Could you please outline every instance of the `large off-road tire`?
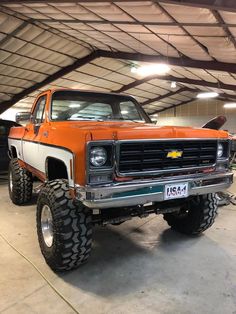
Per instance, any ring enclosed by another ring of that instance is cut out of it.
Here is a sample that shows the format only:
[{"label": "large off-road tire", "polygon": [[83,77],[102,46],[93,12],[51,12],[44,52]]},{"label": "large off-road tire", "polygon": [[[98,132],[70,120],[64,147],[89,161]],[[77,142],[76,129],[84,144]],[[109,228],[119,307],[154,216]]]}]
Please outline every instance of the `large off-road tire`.
[{"label": "large off-road tire", "polygon": [[37,229],[39,244],[43,255],[48,265],[55,271],[66,271],[76,268],[87,260],[90,254],[92,241],[92,219],[91,210],[87,208],[80,203],[73,200],[69,192],[68,184],[67,180],[58,179],[46,183],[40,192],[37,204]]},{"label": "large off-road tire", "polygon": [[201,233],[210,227],[214,222],[215,218],[217,214],[218,205],[218,201],[216,193],[211,193],[213,194],[209,194],[197,196],[191,199],[181,208],[179,212],[176,212],[164,214],[164,218],[167,222],[173,229],[182,233],[192,235],[196,235]]},{"label": "large off-road tire", "polygon": [[17,205],[21,205],[25,204],[31,200],[32,196],[33,183],[32,174],[28,171],[20,166],[17,158],[15,158],[10,160],[9,166],[8,179],[8,188],[10,197],[13,203]]}]

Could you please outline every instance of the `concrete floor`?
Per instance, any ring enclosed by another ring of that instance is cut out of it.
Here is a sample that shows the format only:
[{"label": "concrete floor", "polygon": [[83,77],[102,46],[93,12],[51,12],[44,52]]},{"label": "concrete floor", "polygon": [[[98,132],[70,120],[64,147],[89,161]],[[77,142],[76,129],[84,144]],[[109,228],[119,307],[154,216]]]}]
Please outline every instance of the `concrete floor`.
[{"label": "concrete floor", "polygon": [[[117,227],[97,228],[94,233],[94,243],[92,255],[88,263],[77,270],[62,275],[54,274],[45,263],[38,246],[35,225],[35,204],[22,207],[13,206],[9,200],[6,181],[1,180],[0,189],[0,232],[14,245],[35,263],[38,267],[55,286],[75,307],[82,314],[117,313],[121,314],[130,313],[163,313],[167,314],[208,313],[221,314],[236,313],[236,207],[232,205],[220,209],[220,213],[215,224],[204,235],[194,238],[189,238],[171,231],[161,216],[152,216],[146,219],[135,219]],[[0,262],[0,313],[12,314],[43,313],[73,313],[72,309],[62,300],[40,276],[31,265],[20,256],[0,238],[1,257]],[[236,184],[230,190],[236,191]]]}]

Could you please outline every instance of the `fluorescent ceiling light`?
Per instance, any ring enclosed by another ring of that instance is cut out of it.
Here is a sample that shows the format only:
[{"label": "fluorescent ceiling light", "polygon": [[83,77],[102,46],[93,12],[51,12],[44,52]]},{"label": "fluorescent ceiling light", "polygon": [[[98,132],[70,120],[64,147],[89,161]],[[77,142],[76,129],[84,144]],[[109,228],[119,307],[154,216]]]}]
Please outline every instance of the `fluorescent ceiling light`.
[{"label": "fluorescent ceiling light", "polygon": [[214,98],[218,96],[219,96],[219,94],[215,92],[205,92],[197,94],[197,98],[202,99],[210,98]]},{"label": "fluorescent ceiling light", "polygon": [[171,82],[171,88],[176,88],[177,85],[176,82],[172,81],[174,82]]},{"label": "fluorescent ceiling light", "polygon": [[136,66],[132,66],[131,69],[131,73],[137,73],[137,67]]},{"label": "fluorescent ceiling light", "polygon": [[69,107],[72,108],[78,108],[82,105],[78,104],[70,104]]},{"label": "fluorescent ceiling light", "polygon": [[167,64],[161,63],[157,64],[152,64],[144,66],[137,67],[135,66],[131,67],[131,71],[132,73],[136,73],[142,76],[154,75],[155,74],[160,75],[165,74],[170,71],[170,67]]},{"label": "fluorescent ceiling light", "polygon": [[236,103],[226,103],[225,105],[224,103],[224,108],[236,108]]},{"label": "fluorescent ceiling light", "polygon": [[127,110],[123,110],[122,112],[121,110],[121,114],[128,114],[128,111]]}]

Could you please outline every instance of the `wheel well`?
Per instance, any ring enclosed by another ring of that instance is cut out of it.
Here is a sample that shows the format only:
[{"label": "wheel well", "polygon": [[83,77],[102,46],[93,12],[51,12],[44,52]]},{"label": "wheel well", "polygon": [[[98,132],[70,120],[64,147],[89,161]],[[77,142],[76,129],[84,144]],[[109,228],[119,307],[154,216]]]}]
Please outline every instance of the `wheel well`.
[{"label": "wheel well", "polygon": [[13,146],[11,146],[10,153],[12,158],[17,158],[17,151],[15,147]]},{"label": "wheel well", "polygon": [[50,157],[48,159],[47,157],[46,168],[47,179],[50,181],[56,179],[68,179],[68,175],[66,166],[64,162],[56,158]]}]

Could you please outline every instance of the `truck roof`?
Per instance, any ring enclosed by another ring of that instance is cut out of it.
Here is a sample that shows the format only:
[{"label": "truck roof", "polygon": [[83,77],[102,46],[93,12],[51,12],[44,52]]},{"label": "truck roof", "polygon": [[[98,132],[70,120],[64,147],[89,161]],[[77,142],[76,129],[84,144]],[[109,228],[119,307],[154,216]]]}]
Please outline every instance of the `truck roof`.
[{"label": "truck roof", "polygon": [[125,94],[114,92],[105,92],[101,91],[87,90],[76,89],[68,88],[52,88],[50,89],[49,89],[42,91],[39,95],[43,94],[48,91],[52,93],[53,93],[57,91],[75,91],[83,93],[91,93],[95,94],[112,95],[121,96],[125,97],[129,97],[133,99],[136,99],[131,95]]}]

